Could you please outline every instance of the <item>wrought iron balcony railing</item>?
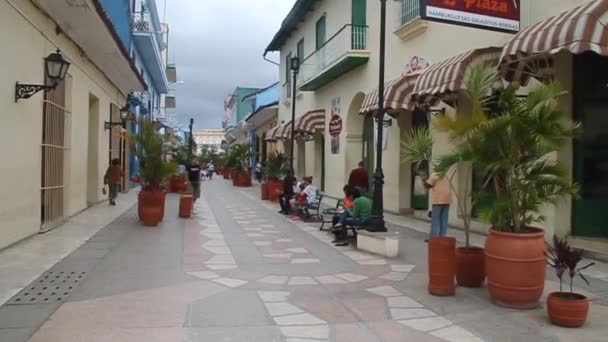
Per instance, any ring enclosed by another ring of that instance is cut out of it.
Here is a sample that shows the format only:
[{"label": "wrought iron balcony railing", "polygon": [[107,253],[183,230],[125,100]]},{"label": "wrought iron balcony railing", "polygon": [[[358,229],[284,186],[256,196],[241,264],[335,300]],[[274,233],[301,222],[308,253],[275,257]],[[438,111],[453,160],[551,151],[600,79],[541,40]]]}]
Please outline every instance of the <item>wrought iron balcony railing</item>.
[{"label": "wrought iron balcony railing", "polygon": [[408,23],[421,16],[421,0],[399,0],[397,18],[397,27],[404,25]]},{"label": "wrought iron balcony railing", "polygon": [[300,71],[298,75],[298,86],[304,86],[308,82],[313,80],[324,72],[350,55],[357,52],[366,51],[367,47],[367,26],[362,26],[347,24],[324,43],[321,47],[304,59],[301,65]]}]

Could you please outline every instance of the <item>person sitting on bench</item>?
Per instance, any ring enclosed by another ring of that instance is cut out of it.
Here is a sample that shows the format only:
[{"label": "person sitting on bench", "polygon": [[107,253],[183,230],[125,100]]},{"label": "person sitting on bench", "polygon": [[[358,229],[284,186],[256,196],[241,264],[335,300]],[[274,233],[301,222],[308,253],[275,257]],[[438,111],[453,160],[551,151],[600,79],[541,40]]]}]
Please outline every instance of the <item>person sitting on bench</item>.
[{"label": "person sitting on bench", "polygon": [[342,245],[346,243],[347,233],[347,227],[359,227],[365,225],[369,220],[371,213],[372,203],[370,199],[364,196],[362,196],[359,190],[355,188],[349,188],[347,191],[347,196],[353,198],[353,208],[351,209],[346,208],[343,213],[338,224],[334,228],[334,232],[336,236],[335,244]]},{"label": "person sitting on bench", "polygon": [[340,221],[342,214],[347,208],[352,209],[354,205],[353,206],[353,201],[354,199],[350,197],[347,193],[349,191],[347,190],[351,188],[348,184],[343,187],[344,198],[338,202],[336,209],[336,213],[333,217],[332,220],[332,227],[335,227],[338,222]]},{"label": "person sitting on bench", "polygon": [[313,176],[303,177],[303,182],[305,185],[301,193],[302,193],[305,200],[298,204],[298,213],[305,218],[310,216],[307,209],[314,207],[318,204],[318,200],[317,195],[318,191],[317,187],[313,185]]}]

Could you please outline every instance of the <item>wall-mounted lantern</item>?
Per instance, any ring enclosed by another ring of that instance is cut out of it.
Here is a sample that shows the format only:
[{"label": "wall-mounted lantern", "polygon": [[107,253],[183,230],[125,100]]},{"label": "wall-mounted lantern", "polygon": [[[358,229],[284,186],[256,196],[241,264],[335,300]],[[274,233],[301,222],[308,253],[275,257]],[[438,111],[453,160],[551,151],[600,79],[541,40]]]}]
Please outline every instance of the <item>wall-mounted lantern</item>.
[{"label": "wall-mounted lantern", "polygon": [[63,57],[59,49],[55,52],[48,55],[44,60],[45,79],[43,85],[25,84],[20,84],[17,81],[15,88],[15,103],[20,99],[27,99],[42,90],[53,90],[60,82],[64,80],[70,65]]}]

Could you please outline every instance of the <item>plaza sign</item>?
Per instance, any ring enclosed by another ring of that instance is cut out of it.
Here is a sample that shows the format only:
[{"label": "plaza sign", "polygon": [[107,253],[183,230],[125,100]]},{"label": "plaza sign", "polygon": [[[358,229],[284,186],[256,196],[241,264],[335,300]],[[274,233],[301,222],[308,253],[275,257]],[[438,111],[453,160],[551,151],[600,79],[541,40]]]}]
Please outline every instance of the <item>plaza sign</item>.
[{"label": "plaza sign", "polygon": [[494,30],[510,32],[518,32],[520,28],[520,0],[423,0],[425,4],[423,12],[423,18],[425,19],[476,27]]}]

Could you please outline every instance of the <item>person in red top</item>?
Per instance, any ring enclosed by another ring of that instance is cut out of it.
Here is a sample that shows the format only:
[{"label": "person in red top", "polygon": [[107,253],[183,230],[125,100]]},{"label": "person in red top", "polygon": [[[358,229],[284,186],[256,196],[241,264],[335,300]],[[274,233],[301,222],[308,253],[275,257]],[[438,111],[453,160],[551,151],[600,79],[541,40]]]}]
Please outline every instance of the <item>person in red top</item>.
[{"label": "person in red top", "polygon": [[363,160],[358,165],[358,167],[352,170],[349,177],[348,184],[350,186],[359,189],[361,193],[367,193],[369,186],[369,175],[367,170],[365,169]]}]

